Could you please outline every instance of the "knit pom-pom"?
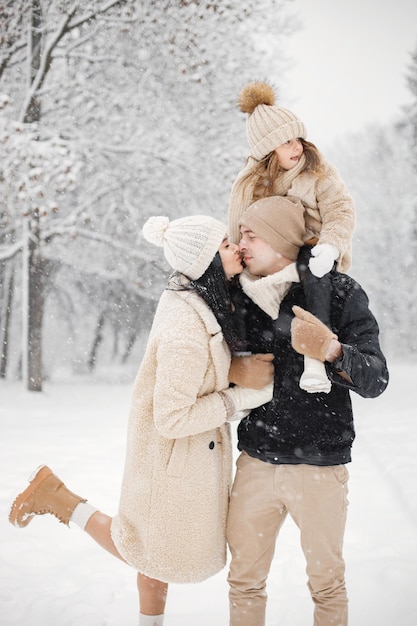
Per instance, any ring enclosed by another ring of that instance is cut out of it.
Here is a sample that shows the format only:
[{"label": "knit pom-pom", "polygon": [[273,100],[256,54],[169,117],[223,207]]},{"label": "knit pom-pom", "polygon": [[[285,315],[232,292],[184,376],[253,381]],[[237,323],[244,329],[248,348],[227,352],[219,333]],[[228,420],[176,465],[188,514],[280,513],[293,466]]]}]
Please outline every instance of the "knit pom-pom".
[{"label": "knit pom-pom", "polygon": [[164,236],[167,229],[170,221],[168,217],[164,216],[153,216],[148,219],[143,226],[142,233],[145,239],[149,242],[159,247],[163,247],[164,240]]},{"label": "knit pom-pom", "polygon": [[271,106],[275,103],[275,96],[273,87],[265,82],[254,82],[245,86],[240,93],[238,101],[238,105],[241,111],[246,113],[251,114],[257,106],[263,104]]}]

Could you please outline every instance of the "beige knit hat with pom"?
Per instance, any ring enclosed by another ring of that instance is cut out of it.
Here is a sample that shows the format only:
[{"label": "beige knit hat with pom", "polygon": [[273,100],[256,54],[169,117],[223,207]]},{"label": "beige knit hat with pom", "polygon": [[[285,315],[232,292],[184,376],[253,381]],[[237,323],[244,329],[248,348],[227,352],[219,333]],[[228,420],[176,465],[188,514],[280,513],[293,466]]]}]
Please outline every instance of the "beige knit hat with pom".
[{"label": "beige knit hat with pom", "polygon": [[192,215],[187,217],[179,218],[171,221],[167,216],[154,216],[149,218],[142,228],[142,234],[147,241],[159,247],[163,247],[165,258],[173,269],[180,272],[193,280],[202,276],[208,268],[227,233],[227,227],[221,222],[209,216],[199,215]]},{"label": "beige knit hat with pom", "polygon": [[240,93],[238,104],[241,111],[248,113],[246,128],[247,137],[251,152],[251,156],[257,160],[260,160],[285,142],[301,137],[306,138],[307,133],[304,125],[295,114],[284,108],[275,105],[275,95],[272,86],[265,82],[254,82],[245,86]]}]

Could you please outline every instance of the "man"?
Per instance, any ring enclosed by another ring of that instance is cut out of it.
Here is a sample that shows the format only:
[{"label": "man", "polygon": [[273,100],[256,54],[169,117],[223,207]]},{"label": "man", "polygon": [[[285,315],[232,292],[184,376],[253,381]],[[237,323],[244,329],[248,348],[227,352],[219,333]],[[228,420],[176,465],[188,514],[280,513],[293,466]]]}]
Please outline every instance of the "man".
[{"label": "man", "polygon": [[[274,353],[275,378],[273,400],[252,412],[238,425],[238,446],[241,451],[231,498],[228,525],[228,539],[232,557],[229,571],[231,626],[265,626],[266,582],[274,552],[277,534],[288,512],[300,530],[300,538],[307,565],[308,585],[314,604],[314,626],[347,626],[347,599],[342,551],[347,508],[348,473],[345,464],[351,461],[351,447],[355,436],[350,396],[350,390],[368,398],[381,395],[388,383],[388,372],[378,339],[378,324],[369,309],[367,295],[354,280],[345,274],[332,271],[331,330],[305,309],[305,296],[299,281],[296,261],[304,236],[304,208],[296,198],[275,196],[262,199],[252,204],[240,220],[240,248],[246,267],[240,278],[240,289],[235,298],[236,309],[243,312],[251,352]],[[299,388],[298,382],[303,369],[304,354],[323,361],[332,384],[330,393],[309,393]]]}]

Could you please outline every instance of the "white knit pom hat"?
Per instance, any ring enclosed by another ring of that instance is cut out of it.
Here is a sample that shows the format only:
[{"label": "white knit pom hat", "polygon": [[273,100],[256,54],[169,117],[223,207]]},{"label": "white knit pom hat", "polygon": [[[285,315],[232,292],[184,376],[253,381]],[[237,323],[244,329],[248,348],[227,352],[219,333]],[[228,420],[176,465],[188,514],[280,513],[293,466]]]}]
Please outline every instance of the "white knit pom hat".
[{"label": "white knit pom hat", "polygon": [[307,133],[303,122],[292,112],[275,104],[275,95],[272,86],[265,82],[255,82],[247,85],[243,88],[239,96],[239,107],[242,112],[248,113],[246,128],[247,137],[251,152],[251,156],[257,160],[261,160],[279,146],[293,139],[306,138]]},{"label": "white knit pom hat", "polygon": [[208,268],[227,233],[227,226],[213,217],[201,215],[192,215],[187,217],[179,218],[171,221],[165,216],[158,216],[150,217],[142,228],[142,233],[145,239],[156,246],[163,247],[165,258],[173,269],[180,272],[193,280],[202,276]]}]

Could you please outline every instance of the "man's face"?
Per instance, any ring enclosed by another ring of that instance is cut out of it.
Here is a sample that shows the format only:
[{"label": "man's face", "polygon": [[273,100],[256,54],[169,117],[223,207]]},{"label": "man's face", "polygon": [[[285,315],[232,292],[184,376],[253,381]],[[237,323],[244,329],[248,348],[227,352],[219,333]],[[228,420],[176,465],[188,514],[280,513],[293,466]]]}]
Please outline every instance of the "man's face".
[{"label": "man's face", "polygon": [[239,249],[242,255],[243,260],[250,274],[257,276],[265,276],[276,273],[292,262],[273,249],[269,244],[259,237],[252,231],[242,225],[240,228],[240,236]]}]

